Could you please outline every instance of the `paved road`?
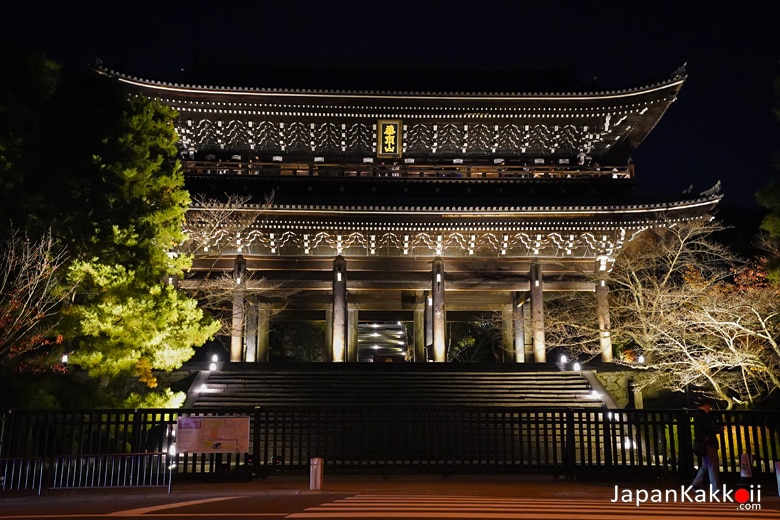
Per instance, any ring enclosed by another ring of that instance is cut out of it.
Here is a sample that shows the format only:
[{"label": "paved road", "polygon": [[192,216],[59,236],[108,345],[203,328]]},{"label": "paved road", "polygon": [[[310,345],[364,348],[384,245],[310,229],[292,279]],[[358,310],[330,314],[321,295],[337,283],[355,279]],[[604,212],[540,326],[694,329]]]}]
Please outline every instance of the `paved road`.
[{"label": "paved road", "polygon": [[385,495],[356,495],[334,500],[290,514],[285,518],[310,519],[344,519],[348,518],[371,519],[414,519],[435,518],[458,519],[528,519],[555,520],[559,519],[594,520],[609,518],[639,520],[643,519],[682,518],[733,519],[738,515],[747,519],[780,519],[780,510],[738,511],[733,504],[706,505],[698,504],[659,504],[636,506],[632,504],[613,503],[603,499],[550,499],[455,496]]},{"label": "paved road", "polygon": [[[780,499],[775,496],[762,496],[760,501],[747,502],[748,510],[736,503],[643,503],[639,505],[614,501],[615,486],[602,483],[531,479],[367,479],[357,480],[330,480],[320,491],[309,491],[307,482],[299,480],[269,479],[262,482],[181,486],[172,493],[144,490],[97,491],[31,496],[0,496],[0,520],[108,519],[112,518],[190,520],[205,518],[212,520],[353,519],[529,519],[550,520],[554,519],[595,520],[601,519],[660,520],[665,518],[728,519],[780,519]],[[765,495],[774,495],[766,487]]]},{"label": "paved road", "polygon": [[763,504],[760,510],[741,511],[733,504],[645,504],[638,507],[632,504],[614,503],[602,498],[595,499],[573,498],[566,499],[428,495],[349,495],[325,493],[292,495],[243,495],[208,497],[168,497],[142,495],[113,497],[51,497],[38,501],[2,500],[0,520],[114,519],[188,519],[207,518],[211,520],[300,519],[480,519],[598,520],[611,518],[632,520],[673,518],[744,519],[780,519],[780,510]]}]

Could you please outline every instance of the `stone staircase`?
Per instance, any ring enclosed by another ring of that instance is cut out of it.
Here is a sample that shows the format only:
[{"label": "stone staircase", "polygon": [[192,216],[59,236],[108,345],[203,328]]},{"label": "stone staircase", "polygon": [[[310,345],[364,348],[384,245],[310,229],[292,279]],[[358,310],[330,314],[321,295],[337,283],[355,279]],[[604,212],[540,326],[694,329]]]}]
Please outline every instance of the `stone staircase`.
[{"label": "stone staircase", "polygon": [[609,405],[610,399],[587,372],[562,371],[554,365],[448,364],[380,363],[252,364],[230,363],[212,371],[202,371],[191,386],[185,408],[214,408],[255,406],[292,408],[329,407],[381,408],[386,407],[545,407],[601,408]]}]

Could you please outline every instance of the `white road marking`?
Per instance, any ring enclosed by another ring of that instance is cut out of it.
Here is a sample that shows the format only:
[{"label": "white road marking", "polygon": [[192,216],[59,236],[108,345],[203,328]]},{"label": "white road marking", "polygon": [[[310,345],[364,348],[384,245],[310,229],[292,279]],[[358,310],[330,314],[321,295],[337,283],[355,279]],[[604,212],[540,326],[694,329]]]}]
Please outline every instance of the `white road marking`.
[{"label": "white road marking", "polygon": [[239,496],[230,496],[228,497],[220,497],[205,499],[171,503],[163,504],[155,506],[118,511],[104,515],[107,516],[116,516],[120,517],[127,516],[138,516],[149,513],[175,508],[201,504],[242,498]]},{"label": "white road marking", "polygon": [[777,519],[777,509],[739,512],[733,504],[646,504],[641,507],[623,503],[612,503],[606,499],[565,500],[553,499],[480,497],[464,496],[386,495],[357,495],[307,508],[301,512],[289,514],[286,518],[334,519],[361,518],[382,519],[393,518],[398,519],[409,518],[424,519],[431,518],[454,519],[510,520],[517,519],[556,520],[563,518],[574,520],[600,520],[609,519],[622,520],[629,517],[633,520],[655,520],[680,517],[733,520],[735,513],[746,519]]}]

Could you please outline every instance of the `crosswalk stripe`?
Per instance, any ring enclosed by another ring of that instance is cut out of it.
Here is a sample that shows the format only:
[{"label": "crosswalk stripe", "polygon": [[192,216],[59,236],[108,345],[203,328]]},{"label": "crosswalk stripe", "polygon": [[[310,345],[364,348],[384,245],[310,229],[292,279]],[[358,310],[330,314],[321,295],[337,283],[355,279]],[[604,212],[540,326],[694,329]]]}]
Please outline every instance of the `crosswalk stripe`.
[{"label": "crosswalk stripe", "polygon": [[697,503],[646,503],[638,507],[633,504],[611,502],[607,499],[575,499],[515,498],[460,496],[416,495],[356,495],[321,504],[287,516],[287,518],[372,518],[376,519],[393,518],[432,518],[501,520],[523,519],[554,520],[565,518],[576,520],[593,520],[607,518],[624,518],[629,517],[633,520],[657,520],[676,516],[684,512],[687,518],[699,518],[733,520],[734,514],[738,513],[746,519],[775,519],[779,518],[777,510],[737,511],[737,504]]}]

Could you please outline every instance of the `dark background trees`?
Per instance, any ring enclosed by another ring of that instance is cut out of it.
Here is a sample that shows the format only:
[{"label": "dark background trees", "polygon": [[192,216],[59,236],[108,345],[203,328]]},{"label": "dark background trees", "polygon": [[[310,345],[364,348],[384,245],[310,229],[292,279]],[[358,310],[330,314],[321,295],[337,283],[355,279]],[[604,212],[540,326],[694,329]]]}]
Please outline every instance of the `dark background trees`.
[{"label": "dark background trees", "polygon": [[[768,261],[767,270],[769,278],[776,284],[780,284],[780,180],[774,179],[770,184],[758,191],[756,195],[758,201],[767,211],[761,223],[762,230],[768,234],[762,245]],[[776,78],[775,83],[776,96],[780,99],[780,78]],[[775,171],[780,173],[780,152],[775,159]],[[780,120],[780,108],[775,108],[776,117]]]}]

